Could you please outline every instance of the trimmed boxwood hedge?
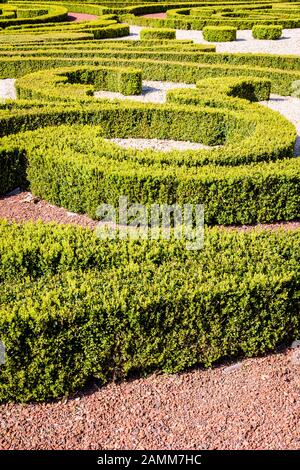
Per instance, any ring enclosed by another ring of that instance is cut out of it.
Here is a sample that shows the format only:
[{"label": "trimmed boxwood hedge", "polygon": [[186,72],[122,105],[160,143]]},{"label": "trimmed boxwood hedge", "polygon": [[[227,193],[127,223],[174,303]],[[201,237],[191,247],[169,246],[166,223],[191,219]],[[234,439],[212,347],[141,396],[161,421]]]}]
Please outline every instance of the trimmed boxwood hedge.
[{"label": "trimmed boxwood hedge", "polygon": [[[210,224],[250,223],[277,220],[290,220],[299,217],[299,167],[297,159],[292,158],[296,135],[294,127],[278,114],[266,108],[240,99],[241,95],[252,101],[268,98],[271,83],[252,79],[244,80],[220,79],[198,83],[199,90],[181,90],[170,92],[168,98],[181,105],[148,105],[132,103],[109,103],[82,108],[56,108],[27,111],[25,115],[3,115],[1,121],[3,134],[14,132],[14,128],[34,129],[38,120],[40,126],[79,123],[101,124],[101,128],[65,127],[37,131],[2,139],[2,174],[1,191],[4,192],[19,184],[26,185],[27,177],[34,193],[56,204],[64,206],[73,211],[84,212],[95,218],[97,206],[102,202],[116,205],[120,195],[127,195],[131,201],[146,204],[157,203],[182,204],[190,202],[205,203],[206,221]],[[193,152],[171,152],[167,154],[158,152],[125,150],[104,141],[102,137],[138,137],[173,138],[203,142],[210,145],[225,144],[223,148]],[[273,164],[259,163],[274,160]],[[285,159],[278,164],[277,159]]]},{"label": "trimmed boxwood hedge", "polygon": [[223,26],[216,27],[212,26],[208,26],[203,29],[203,38],[208,41],[211,42],[226,42],[235,41],[236,39],[237,33],[237,29],[233,27]]},{"label": "trimmed boxwood hedge", "polygon": [[150,28],[148,29],[142,29],[140,33],[140,38],[142,41],[152,39],[157,39],[172,40],[176,38],[176,31],[171,29],[165,29],[161,28],[161,29]]},{"label": "trimmed boxwood hedge", "polygon": [[99,240],[94,232],[74,227],[37,224],[18,225],[0,222],[0,298],[0,337],[6,348],[6,362],[0,368],[0,400],[37,401],[68,395],[83,387],[92,379],[100,379],[102,383],[115,378],[124,378],[131,374],[144,374],[153,371],[178,372],[198,364],[209,366],[223,357],[240,355],[251,356],[267,352],[279,345],[297,338],[299,333],[299,249],[300,231],[255,232],[241,233],[206,229],[204,249],[194,252],[187,251],[182,241],[144,241]]},{"label": "trimmed boxwood hedge", "polygon": [[[231,26],[240,29],[250,29],[257,24],[271,24],[280,25],[285,28],[300,28],[300,6],[299,2],[271,3],[267,3],[256,2],[251,4],[247,4],[240,2],[231,2],[216,1],[208,3],[194,3],[171,4],[160,2],[151,5],[128,7],[121,10],[117,8],[110,10],[113,12],[118,12],[120,18],[129,23],[147,27],[184,29],[191,30],[201,30],[207,26]],[[167,11],[167,18],[153,18],[138,16],[147,13],[157,12],[155,11]]]},{"label": "trimmed boxwood hedge", "polygon": [[134,69],[118,67],[91,67],[71,67],[63,69],[56,69],[29,74],[17,80],[16,85],[17,92],[20,99],[35,99],[71,101],[73,99],[82,101],[95,100],[92,97],[94,90],[109,90],[115,92],[119,92],[125,95],[139,95],[142,91],[142,75],[141,71]]},{"label": "trimmed boxwood hedge", "polygon": [[272,25],[255,25],[252,29],[252,34],[255,39],[268,40],[276,40],[281,38],[283,29],[282,30],[282,26]]},{"label": "trimmed boxwood hedge", "polygon": [[[128,33],[128,26],[119,24],[110,16],[87,25],[48,24],[43,27],[19,28],[0,34],[0,77],[19,77],[23,85],[39,76],[41,81],[30,86],[36,98],[44,85],[43,100],[0,103],[0,194],[19,186],[28,187],[36,194],[73,211],[85,212],[95,217],[97,206],[102,202],[118,205],[120,194],[137,203],[204,203],[206,220],[210,225],[298,219],[300,206],[299,161],[292,157],[296,134],[294,127],[278,114],[253,102],[268,99],[272,83],[272,92],[289,94],[292,83],[300,78],[300,58],[250,54],[215,54],[211,48],[169,40],[169,46],[149,41],[118,43],[113,41],[77,40],[69,35],[92,33],[96,38]],[[297,338],[299,334],[299,231],[254,232],[242,233],[206,228],[204,249],[189,253],[183,240],[149,241],[100,240],[95,233],[79,228],[0,222],[0,339],[6,346],[6,364],[0,366],[0,400],[41,400],[69,395],[96,378],[103,383],[111,379],[155,371],[178,372],[198,364],[208,366],[224,357],[242,355],[251,356],[273,350],[276,346]],[[195,89],[169,91],[167,104],[161,106],[124,102],[82,101],[76,93],[86,93],[91,73],[91,66],[101,69],[112,67],[141,68],[144,79],[176,81],[197,84]],[[110,137],[132,137],[178,138],[204,142],[216,146],[209,150],[169,153],[124,149],[109,142]],[[45,86],[46,68],[69,66],[71,80],[84,84],[73,83],[74,99],[61,102],[60,85],[53,96],[53,86]],[[56,34],[66,39],[63,45]],[[45,42],[36,43],[42,35]]]},{"label": "trimmed boxwood hedge", "polygon": [[[64,206],[73,211],[84,212],[95,218],[97,206],[102,202],[117,204],[119,195],[127,195],[132,201],[145,204],[158,203],[175,203],[182,204],[190,202],[206,203],[206,223],[215,224],[266,222],[277,220],[290,220],[299,217],[299,167],[297,159],[292,158],[296,134],[294,127],[280,115],[259,105],[252,104],[240,98],[256,101],[269,98],[270,82],[256,79],[227,79],[208,80],[198,83],[198,90],[178,90],[169,93],[168,100],[176,104],[157,105],[100,102],[85,107],[73,105],[62,109],[57,106],[23,109],[17,105],[13,114],[4,105],[1,121],[2,136],[18,129],[36,129],[36,121],[40,127],[63,124],[86,123],[101,125],[100,134],[98,129],[72,127],[43,130],[2,140],[1,172],[2,176],[0,187],[2,194],[18,185],[26,185],[28,179],[34,193],[56,204]],[[172,138],[202,142],[208,145],[225,145],[219,148],[194,152],[173,152],[169,153],[126,151],[103,141],[102,137],[129,137]],[[41,81],[39,85],[44,97],[54,98],[47,89],[46,82]],[[34,75],[22,80],[30,87],[32,83],[36,85]],[[42,72],[39,76],[46,78],[51,77],[51,72]],[[40,96],[36,89],[30,96]],[[71,141],[77,141],[76,151]],[[259,163],[273,160],[274,164]]]},{"label": "trimmed boxwood hedge", "polygon": [[290,95],[293,82],[300,80],[300,59],[296,57],[286,57],[250,54],[223,54],[180,51],[156,51],[152,49],[145,51],[122,49],[117,51],[105,45],[105,50],[101,49],[96,52],[92,49],[89,57],[85,57],[85,52],[76,51],[74,54],[61,46],[61,50],[48,51],[38,52],[36,57],[30,54],[21,52],[18,56],[14,56],[14,52],[10,53],[11,57],[0,57],[0,78],[19,77],[31,72],[56,67],[64,67],[72,65],[97,65],[130,67],[134,66],[142,70],[144,79],[153,80],[167,80],[177,82],[194,83],[202,78],[224,76],[253,76],[270,79],[272,83],[272,91],[277,94]]},{"label": "trimmed boxwood hedge", "polygon": [[[68,16],[68,11],[65,7],[51,4],[44,14],[38,14],[35,16],[30,16],[30,10],[26,11],[29,16],[17,16],[17,18],[2,19],[0,18],[0,28],[6,28],[10,26],[30,24],[38,24],[52,22],[58,22],[65,21]],[[36,11],[32,9],[33,13]],[[18,11],[18,8],[15,9]]]}]

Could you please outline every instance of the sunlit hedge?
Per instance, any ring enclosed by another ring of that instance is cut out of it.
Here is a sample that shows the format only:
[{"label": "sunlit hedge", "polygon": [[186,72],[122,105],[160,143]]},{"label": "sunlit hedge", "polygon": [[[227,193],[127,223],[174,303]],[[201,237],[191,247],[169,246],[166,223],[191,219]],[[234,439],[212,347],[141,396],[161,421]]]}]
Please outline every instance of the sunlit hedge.
[{"label": "sunlit hedge", "polygon": [[0,222],[0,299],[0,336],[6,348],[6,362],[0,368],[0,400],[38,401],[67,395],[83,387],[92,379],[99,379],[102,383],[115,378],[124,378],[131,374],[144,374],[153,371],[178,372],[198,364],[208,366],[221,358],[238,355],[249,356],[264,353],[299,336],[299,231],[255,232],[241,233],[207,229],[203,250],[189,252],[182,241],[106,241],[98,239],[93,232],[84,229],[41,224],[20,226]]}]

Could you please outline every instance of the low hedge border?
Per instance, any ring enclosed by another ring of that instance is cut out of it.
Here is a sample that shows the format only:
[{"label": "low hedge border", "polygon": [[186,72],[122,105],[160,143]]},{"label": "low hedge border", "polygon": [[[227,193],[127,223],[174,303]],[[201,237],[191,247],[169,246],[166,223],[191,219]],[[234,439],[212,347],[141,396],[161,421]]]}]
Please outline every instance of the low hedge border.
[{"label": "low hedge border", "polygon": [[[181,155],[174,154],[163,159],[163,155],[146,153],[141,156],[136,152],[124,150],[104,143],[98,129],[59,126],[59,127],[16,136],[12,139],[2,141],[1,164],[1,189],[7,191],[17,185],[26,186],[27,178],[30,182],[30,189],[36,195],[73,212],[86,213],[94,219],[98,205],[105,202],[117,207],[120,195],[127,196],[130,201],[148,206],[153,203],[182,205],[188,203],[205,204],[205,220],[209,225],[247,224],[299,219],[300,196],[299,165],[296,158],[291,158],[280,161],[226,167],[211,164],[202,166],[185,166]],[[63,116],[71,124],[72,120],[78,123],[78,115]],[[97,120],[95,109],[92,115],[82,114],[83,118]],[[79,151],[71,144],[77,136]],[[120,136],[119,128],[115,135]]]},{"label": "low hedge border", "polygon": [[[129,7],[119,12],[119,18],[131,24],[135,24],[140,26],[162,28],[169,28],[193,30],[201,30],[207,26],[231,26],[240,29],[250,29],[257,24],[261,24],[280,25],[285,28],[300,28],[300,4],[291,5],[290,3],[280,4],[276,3],[272,4],[268,4],[256,2],[254,5],[247,5],[240,3],[211,2],[204,4],[187,4],[177,5],[174,3],[167,11],[167,18],[153,18],[138,16],[143,14],[142,7]],[[166,3],[150,4],[146,13],[151,13],[157,11],[166,11]]]},{"label": "low hedge border", "polygon": [[[196,55],[202,59],[203,63],[184,62],[184,58],[189,54],[185,52],[158,52],[120,51],[116,56],[114,51],[107,52],[103,50],[103,58],[64,58],[60,58],[58,54],[50,58],[45,55],[38,57],[11,57],[0,58],[0,78],[19,77],[34,71],[56,67],[97,65],[129,67],[137,67],[142,70],[144,79],[155,80],[165,80],[177,82],[194,83],[198,80],[209,77],[230,76],[255,76],[261,78],[269,78],[272,82],[272,91],[277,94],[290,95],[293,82],[300,80],[300,70],[298,70],[298,57],[295,61],[297,70],[262,67],[257,66],[249,67],[248,63],[251,62],[251,57],[242,54],[240,58],[234,59],[234,55],[226,55],[229,63],[225,65],[219,63],[221,58],[214,54],[205,53]],[[177,61],[162,60],[162,57],[170,57],[171,54],[177,57]],[[255,63],[259,61],[258,57],[254,59]],[[207,60],[205,54],[209,54]],[[270,62],[269,58],[266,63]]]},{"label": "low hedge border", "polygon": [[161,29],[150,28],[148,29],[142,29],[140,33],[140,37],[141,41],[152,39],[172,40],[176,39],[176,31],[171,29],[165,29],[161,28]]},{"label": "low hedge border", "polygon": [[48,10],[47,9],[37,8],[17,8],[16,13],[17,18],[33,18],[39,16],[46,15],[48,14]]},{"label": "low hedge border", "polygon": [[[270,90],[270,83],[257,80],[220,79],[198,83],[199,90],[179,90],[173,92],[172,99],[185,107],[161,106],[123,103],[94,105],[89,108],[51,109],[26,111],[26,115],[2,115],[1,126],[3,134],[13,133],[15,128],[34,129],[37,119],[40,126],[92,122],[101,126],[100,137],[144,137],[178,138],[216,144],[227,142],[224,148],[207,151],[170,153],[126,151],[99,139],[99,130],[60,127],[2,139],[2,192],[8,191],[11,186],[26,184],[26,167],[24,163],[24,148],[29,162],[28,176],[33,192],[55,204],[62,205],[73,211],[86,212],[94,218],[97,206],[102,202],[116,204],[120,195],[127,195],[130,200],[144,204],[159,203],[182,204],[190,202],[206,203],[206,223],[213,224],[249,223],[296,219],[299,215],[299,167],[295,158],[285,159],[281,163],[246,165],[250,162],[291,157],[296,135],[294,127],[278,114],[236,97],[246,96],[249,100],[266,99]],[[76,139],[81,150],[78,155],[69,144]],[[240,165],[226,169],[217,165]],[[61,158],[60,144],[65,149]],[[51,156],[47,151],[51,147]]]},{"label": "low hedge border", "polygon": [[255,39],[268,40],[277,40],[281,38],[282,34],[283,31],[282,26],[272,25],[255,25],[252,29],[252,34]]},{"label": "low hedge border", "polygon": [[0,28],[6,28],[10,26],[19,25],[31,24],[35,24],[51,22],[56,22],[65,21],[68,16],[68,12],[67,8],[61,6],[55,5],[51,5],[48,10],[46,14],[34,16],[35,17],[20,17],[8,19],[0,19]]},{"label": "low hedge border", "polygon": [[71,67],[63,69],[55,69],[39,72],[25,76],[16,81],[16,87],[19,99],[63,100],[69,101],[73,99],[83,101],[95,99],[91,96],[95,90],[109,90],[115,92],[119,92],[125,95],[139,95],[142,91],[142,71],[135,69],[116,67],[91,67]]},{"label": "low hedge border", "polygon": [[222,358],[230,356],[252,356],[272,350],[277,346],[297,338],[299,333],[299,231],[241,233],[207,229],[204,248],[197,252],[187,252],[181,241],[100,241],[93,232],[79,228],[37,224],[18,225],[0,222],[1,231],[0,250],[1,305],[0,310],[0,337],[6,347],[6,363],[0,367],[0,401],[37,401],[69,395],[82,388],[92,379],[100,379],[102,383],[115,378],[122,379],[132,374],[144,374],[157,370],[165,372],[179,372],[196,365],[209,366]]},{"label": "low hedge border", "polygon": [[[266,54],[220,53],[214,53],[215,45],[204,45],[194,44],[193,47],[205,47],[206,54],[198,54],[194,52],[187,55],[185,62],[195,62],[216,65],[216,64],[241,66],[242,65],[250,67],[268,68],[277,71],[277,69],[295,71],[300,71],[300,59],[298,56]],[[48,45],[37,46],[37,53],[40,54],[41,46],[48,53],[63,53],[68,57],[72,57],[74,53],[81,49],[86,48],[86,54],[90,48],[94,54],[106,52],[115,54],[117,59],[120,52],[125,53],[124,48],[129,49],[127,58],[129,59],[133,50],[137,55],[142,42],[125,40],[119,41],[104,41],[99,42],[89,41],[78,44],[72,42],[65,44],[59,49],[53,50],[53,44]],[[9,54],[25,54],[26,51],[31,51],[31,57],[35,57],[34,51],[26,44],[15,44],[14,39],[19,36],[9,36],[9,40],[3,41],[4,37],[0,35],[0,52],[2,49],[2,54],[9,48]],[[155,51],[158,45],[151,45],[147,40],[147,49],[149,52],[149,58]],[[172,56],[168,50],[169,55],[164,57],[165,60],[176,61],[176,55]],[[176,41],[177,46],[176,49],[182,48],[182,41]],[[143,57],[143,53],[140,56],[136,55],[133,58]],[[166,44],[162,42],[162,47]]]},{"label": "low hedge border", "polygon": [[215,26],[206,26],[203,30],[203,38],[208,41],[211,42],[226,42],[235,41],[237,37],[237,29],[233,27],[225,26],[213,27]]}]

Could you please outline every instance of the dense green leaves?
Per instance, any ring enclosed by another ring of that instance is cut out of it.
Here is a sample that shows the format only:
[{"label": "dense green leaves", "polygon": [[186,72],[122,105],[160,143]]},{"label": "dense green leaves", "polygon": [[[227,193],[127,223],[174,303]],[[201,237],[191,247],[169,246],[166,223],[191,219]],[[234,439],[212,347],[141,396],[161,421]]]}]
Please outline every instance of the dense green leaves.
[{"label": "dense green leaves", "polygon": [[114,377],[122,378],[134,372],[142,374],[155,370],[171,372],[180,371],[197,364],[209,365],[223,357],[241,354],[250,356],[268,351],[283,342],[296,338],[299,332],[298,298],[299,284],[299,232],[267,232],[257,231],[245,233],[206,229],[204,248],[197,252],[188,252],[183,241],[111,241],[99,240],[93,232],[73,227],[37,224],[18,225],[1,222],[0,227],[0,277],[1,281],[0,336],[6,347],[6,364],[0,368],[0,400],[42,400],[72,393],[93,377],[106,381]]},{"label": "dense green leaves", "polygon": [[142,29],[140,33],[140,37],[141,41],[152,39],[155,39],[172,40],[176,38],[176,32],[175,30],[164,28],[166,29],[160,28],[156,28],[158,29],[152,28],[145,29],[147,28],[143,29]]},{"label": "dense green leaves", "polygon": [[141,71],[133,68],[112,67],[100,66],[88,66],[86,67],[70,67],[63,69],[58,68],[51,70],[38,72],[24,76],[16,81],[16,87],[19,99],[41,99],[47,101],[57,100],[68,101],[76,100],[78,102],[90,101],[95,102],[93,95],[93,91],[100,90],[109,90],[115,92],[119,92],[125,95],[137,95],[141,93],[142,89],[142,75]]},{"label": "dense green leaves", "polygon": [[[219,224],[267,222],[278,220],[291,220],[299,216],[299,160],[292,158],[296,135],[294,127],[278,114],[264,107],[250,102],[269,98],[270,81],[258,79],[207,79],[197,84],[198,88],[194,90],[175,90],[169,92],[168,99],[172,104],[154,105],[123,102],[108,103],[104,101],[84,106],[80,104],[68,107],[48,106],[32,107],[30,113],[24,104],[14,105],[14,114],[4,108],[1,120],[3,135],[13,133],[15,129],[35,129],[37,121],[39,126],[58,126],[3,138],[0,163],[3,169],[0,184],[2,194],[18,185],[30,184],[30,188],[35,194],[56,204],[77,212],[85,212],[95,219],[97,206],[102,203],[118,204],[119,196],[127,196],[130,201],[148,205],[154,203],[182,204],[189,203],[205,204],[205,217],[208,224]],[[203,143],[214,147],[196,151],[175,151],[169,152],[141,151],[121,148],[104,139],[128,137],[186,140]],[[34,90],[40,90],[41,95],[50,97],[49,90],[40,83],[24,76],[23,82]],[[51,72],[40,72],[35,76],[52,80]],[[56,96],[65,97],[59,87],[67,86],[58,83],[55,90]],[[86,85],[73,85],[79,90],[86,92]],[[70,68],[70,77],[76,74],[76,69]],[[77,125],[89,122],[88,126]]]},{"label": "dense green leaves", "polygon": [[282,35],[282,30],[283,32],[282,26],[274,25],[255,25],[252,29],[252,34],[255,39],[268,40],[273,40],[280,39]]},{"label": "dense green leaves", "polygon": [[[99,203],[117,205],[120,194],[137,203],[203,203],[208,224],[242,224],[299,218],[299,162],[293,155],[295,128],[280,115],[253,102],[268,99],[271,91],[289,95],[293,81],[300,80],[300,61],[297,57],[256,54],[215,54],[213,46],[196,45],[189,42],[160,39],[120,42],[95,40],[129,34],[128,25],[117,24],[112,9],[101,6],[72,4],[72,10],[106,15],[95,21],[80,24],[61,22],[13,26],[0,35],[0,78],[18,78],[22,96],[41,100],[0,103],[0,194],[19,186],[31,188],[33,193],[70,210],[87,213],[95,218]],[[66,226],[35,224],[18,225],[0,221],[0,339],[6,346],[6,364],[0,367],[0,400],[42,400],[71,394],[97,377],[102,381],[155,371],[179,372],[197,364],[208,366],[224,357],[264,353],[298,337],[300,331],[299,312],[299,231],[251,231],[244,233],[206,228],[204,248],[198,251],[187,251],[185,240],[100,240],[92,231]],[[140,69],[145,80],[171,81],[198,84],[195,89],[169,91],[166,105],[97,101],[88,96],[96,87],[125,92],[140,91],[141,77],[132,67]],[[107,140],[114,137],[131,137],[190,140],[207,144],[214,148],[186,152],[174,151],[170,153],[124,149]],[[129,7],[127,11],[138,13],[162,7],[157,5]],[[198,24],[210,18],[212,11],[201,9],[200,16],[194,12]],[[62,75],[45,69],[69,67]],[[182,19],[169,17],[173,26],[179,26]],[[241,14],[236,21],[245,21]]]},{"label": "dense green leaves", "polygon": [[237,30],[235,27],[225,26],[207,26],[203,28],[203,38],[208,41],[211,42],[227,42],[234,41],[236,40]]},{"label": "dense green leaves", "polygon": [[[257,1],[253,3],[215,1],[208,3],[194,2],[190,3],[184,2],[170,2],[159,1],[154,4],[150,2],[148,5],[142,3],[124,8],[116,6],[109,11],[120,13],[120,17],[132,24],[137,24],[141,26],[149,26],[159,28],[171,28],[193,30],[201,30],[207,26],[230,26],[240,29],[251,29],[255,24],[276,25],[280,25],[285,28],[298,28],[300,24],[300,6],[299,2],[291,2],[263,3]],[[155,11],[166,11],[166,18],[153,18],[138,16],[147,13],[157,12]]]}]

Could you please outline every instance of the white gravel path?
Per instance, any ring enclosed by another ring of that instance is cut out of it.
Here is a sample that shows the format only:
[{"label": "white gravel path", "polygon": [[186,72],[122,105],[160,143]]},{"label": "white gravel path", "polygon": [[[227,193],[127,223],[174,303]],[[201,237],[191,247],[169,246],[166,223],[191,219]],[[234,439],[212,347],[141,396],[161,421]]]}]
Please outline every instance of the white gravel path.
[{"label": "white gravel path", "polygon": [[[259,40],[253,39],[252,34],[250,30],[238,31],[237,36],[237,41],[231,42],[210,43],[204,40],[201,31],[176,30],[176,38],[181,40],[186,39],[194,40],[195,43],[204,44],[216,44],[216,48],[217,52],[224,52],[235,53],[239,52],[244,53],[265,53],[272,54],[295,55],[300,56],[300,28],[296,29],[284,29],[282,39],[273,41],[269,40]],[[120,40],[129,39],[135,40],[139,39],[140,31],[143,27],[135,26],[130,26],[130,36],[119,38]]]},{"label": "white gravel path", "polygon": [[203,149],[212,150],[219,147],[219,146],[212,147],[197,143],[186,141],[179,141],[163,139],[148,139],[128,138],[126,139],[116,138],[114,139],[106,139],[110,142],[112,142],[124,148],[132,148],[140,150],[144,150],[149,149],[157,151],[168,152],[175,150],[179,151],[192,150],[198,150]]},{"label": "white gravel path", "polygon": [[297,132],[297,139],[295,149],[295,155],[300,157],[300,99],[293,97],[285,97],[272,94],[270,100],[265,102],[260,103],[274,110],[279,112],[295,125]]},{"label": "white gravel path", "polygon": [[2,79],[4,80],[0,80],[0,99],[4,100],[7,99],[15,99],[17,98],[15,86],[15,79]]},{"label": "white gravel path", "polygon": [[[167,90],[177,88],[194,88],[196,85],[189,85],[182,83],[151,81],[143,81],[143,91],[142,95],[129,97],[116,93],[105,91],[96,92],[95,96],[99,98],[116,99],[123,99],[155,103],[164,103],[166,100],[166,94]],[[300,156],[300,99],[293,97],[287,97],[276,95],[271,95],[270,101],[260,103],[280,113],[283,115],[295,125],[298,135],[295,150],[295,155]],[[208,147],[190,142],[172,141],[153,139],[113,139],[119,145],[126,147],[130,147],[142,149],[149,148],[164,151],[170,151],[176,148],[182,150],[193,150],[203,148],[215,148],[213,147]],[[16,99],[15,83],[15,79],[0,80],[0,99]],[[146,140],[149,143],[146,146]]]},{"label": "white gravel path", "polygon": [[95,98],[127,100],[143,102],[152,103],[164,103],[166,100],[166,95],[167,91],[171,89],[182,88],[195,88],[196,86],[192,84],[189,85],[184,83],[165,82],[155,81],[142,81],[142,95],[136,95],[126,96],[120,93],[107,91],[98,91],[94,93]]}]

